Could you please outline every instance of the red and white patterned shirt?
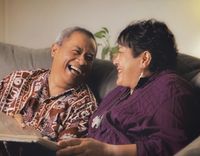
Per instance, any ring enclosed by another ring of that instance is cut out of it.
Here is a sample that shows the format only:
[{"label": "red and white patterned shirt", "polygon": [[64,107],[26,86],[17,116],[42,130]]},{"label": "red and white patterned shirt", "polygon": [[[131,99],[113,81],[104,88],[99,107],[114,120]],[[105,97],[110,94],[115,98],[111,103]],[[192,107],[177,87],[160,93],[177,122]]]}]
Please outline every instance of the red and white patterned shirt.
[{"label": "red and white patterned shirt", "polygon": [[51,71],[47,70],[40,69],[35,71],[17,71],[12,73],[8,76],[3,79],[0,83],[0,111],[12,116],[16,114],[22,114],[24,122],[26,126],[31,126],[40,131],[43,136],[47,136],[50,140],[56,141],[72,137],[82,137],[87,134],[88,122],[90,115],[96,110],[97,106],[94,96],[86,84],[82,84],[78,87],[69,89],[62,93],[56,96],[49,96],[48,77],[50,72]]}]

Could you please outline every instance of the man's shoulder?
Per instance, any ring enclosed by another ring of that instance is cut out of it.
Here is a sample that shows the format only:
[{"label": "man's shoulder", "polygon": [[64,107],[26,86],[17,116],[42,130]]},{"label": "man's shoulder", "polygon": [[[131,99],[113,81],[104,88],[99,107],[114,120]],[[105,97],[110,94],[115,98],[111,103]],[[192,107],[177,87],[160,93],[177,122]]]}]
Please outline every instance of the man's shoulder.
[{"label": "man's shoulder", "polygon": [[47,76],[49,72],[49,70],[43,69],[38,69],[36,70],[18,70],[11,73],[4,77],[1,81],[2,83],[4,82],[8,83],[7,82],[21,81],[19,82],[26,80],[32,80],[40,78],[43,78]]},{"label": "man's shoulder", "polygon": [[83,83],[81,84],[80,85],[80,86],[76,88],[75,87],[76,92],[79,92],[83,94],[85,93],[86,94],[91,94],[93,97],[94,93],[93,92],[87,83]]},{"label": "man's shoulder", "polygon": [[17,77],[20,77],[25,78],[31,76],[37,76],[38,74],[38,76],[42,74],[46,73],[50,70],[42,69],[37,69],[35,70],[20,70],[12,72],[10,75]]}]

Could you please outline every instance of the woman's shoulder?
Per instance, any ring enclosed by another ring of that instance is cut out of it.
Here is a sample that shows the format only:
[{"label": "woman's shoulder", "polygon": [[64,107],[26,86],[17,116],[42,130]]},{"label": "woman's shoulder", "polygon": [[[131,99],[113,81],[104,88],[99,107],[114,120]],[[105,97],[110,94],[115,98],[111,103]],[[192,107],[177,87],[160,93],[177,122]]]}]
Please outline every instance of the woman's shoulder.
[{"label": "woman's shoulder", "polygon": [[127,91],[128,88],[126,87],[120,86],[118,86],[116,87],[107,94],[106,97],[109,97],[118,96],[122,94]]},{"label": "woman's shoulder", "polygon": [[185,79],[179,75],[174,71],[170,70],[166,70],[161,72],[160,72],[155,79],[154,83],[161,88],[165,89],[166,90],[171,90],[174,89],[172,90],[190,91],[188,90],[192,91],[192,87],[190,83]]},{"label": "woman's shoulder", "polygon": [[163,71],[158,74],[157,74],[155,83],[156,82],[160,82],[160,83],[165,85],[171,83],[179,83],[177,84],[182,83],[180,84],[184,83],[188,85],[189,83],[188,81],[179,75],[174,71],[170,70],[165,70]]},{"label": "woman's shoulder", "polygon": [[118,98],[127,91],[128,88],[126,87],[118,86],[112,90],[105,96],[100,104],[106,103],[104,104],[106,104],[110,103],[114,100]]}]

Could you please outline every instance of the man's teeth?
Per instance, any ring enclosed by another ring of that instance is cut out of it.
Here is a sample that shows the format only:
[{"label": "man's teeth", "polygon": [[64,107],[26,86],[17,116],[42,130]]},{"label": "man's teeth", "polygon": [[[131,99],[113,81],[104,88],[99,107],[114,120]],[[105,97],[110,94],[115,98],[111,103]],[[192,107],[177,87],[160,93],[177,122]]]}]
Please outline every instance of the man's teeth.
[{"label": "man's teeth", "polygon": [[69,69],[72,70],[76,71],[78,74],[82,74],[82,71],[78,68],[74,66],[70,65],[69,64]]}]

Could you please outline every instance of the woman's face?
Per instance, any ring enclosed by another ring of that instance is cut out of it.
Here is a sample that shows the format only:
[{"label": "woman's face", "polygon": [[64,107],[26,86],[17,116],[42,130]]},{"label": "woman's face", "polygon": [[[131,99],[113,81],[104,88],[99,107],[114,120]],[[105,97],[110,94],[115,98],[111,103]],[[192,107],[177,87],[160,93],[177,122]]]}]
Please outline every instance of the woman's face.
[{"label": "woman's face", "polygon": [[117,85],[126,87],[130,87],[130,88],[134,89],[138,82],[140,78],[140,76],[143,70],[142,66],[143,60],[143,56],[142,54],[134,58],[132,53],[132,49],[123,46],[119,46],[119,52],[113,62],[116,67],[118,72]]}]

